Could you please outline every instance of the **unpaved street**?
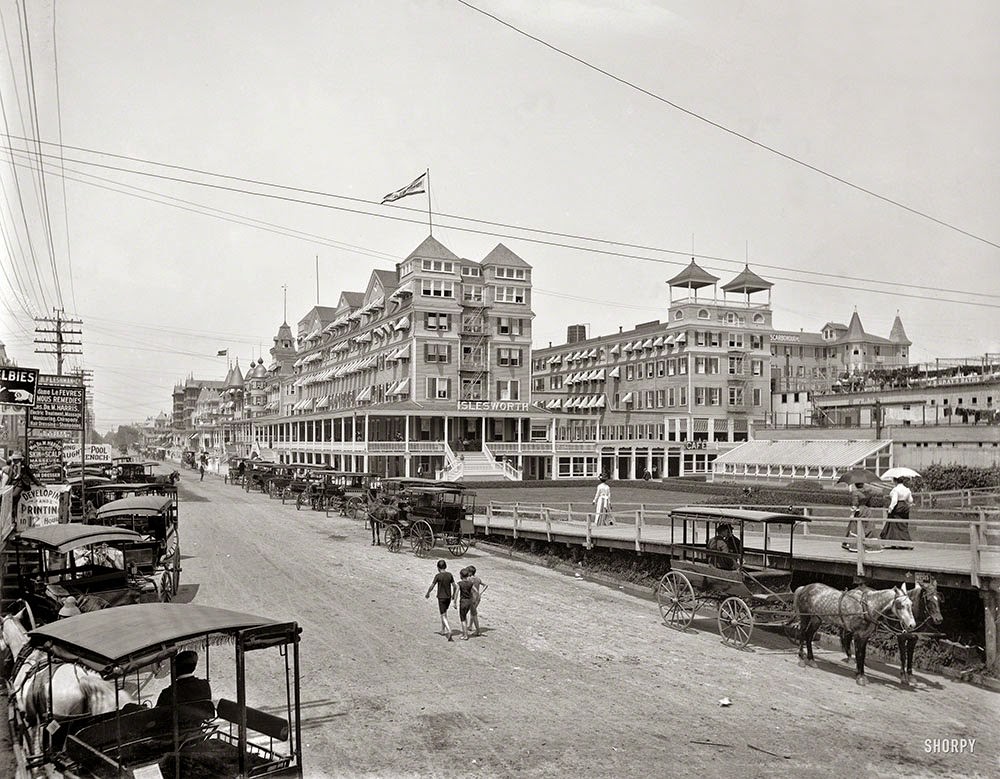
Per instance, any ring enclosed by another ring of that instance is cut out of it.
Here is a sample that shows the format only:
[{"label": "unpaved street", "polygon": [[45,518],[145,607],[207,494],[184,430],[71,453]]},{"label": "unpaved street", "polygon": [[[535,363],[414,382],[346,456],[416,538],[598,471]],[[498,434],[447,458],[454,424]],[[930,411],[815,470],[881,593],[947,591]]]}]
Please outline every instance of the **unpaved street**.
[{"label": "unpaved street", "polygon": [[[473,562],[489,587],[480,609],[485,636],[459,641],[457,610],[450,613],[456,641],[440,636],[435,601],[423,598],[435,570],[436,553],[426,559],[373,547],[362,523],[285,506],[209,477],[201,484],[186,471],[181,482],[182,599],[299,621],[303,627],[303,735],[307,776],[814,776],[995,776],[998,770],[997,695],[940,677],[920,673],[915,690],[899,688],[892,673],[877,664],[866,688],[857,687],[838,654],[819,649],[819,668],[801,669],[787,640],[773,636],[743,653],[721,645],[713,621],[696,620],[697,630],[683,635],[661,625],[655,602],[476,548],[460,559],[443,552],[452,573]],[[937,754],[926,751],[924,739],[977,738],[973,754]],[[249,700],[250,705],[275,704],[284,687],[252,681],[276,700]]]}]

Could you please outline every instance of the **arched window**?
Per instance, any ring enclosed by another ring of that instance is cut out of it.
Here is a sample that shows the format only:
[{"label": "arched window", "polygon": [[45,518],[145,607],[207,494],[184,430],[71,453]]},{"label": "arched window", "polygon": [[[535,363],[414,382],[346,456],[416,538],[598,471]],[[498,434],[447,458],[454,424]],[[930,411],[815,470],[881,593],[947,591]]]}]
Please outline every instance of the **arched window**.
[{"label": "arched window", "polygon": [[707,309],[699,309],[696,316],[700,319],[709,319],[709,313]]},{"label": "arched window", "polygon": [[674,319],[677,320],[683,319],[685,313],[681,310],[677,310],[674,314]]},{"label": "arched window", "polygon": [[756,324],[763,324],[765,320],[764,314],[759,313],[754,313],[752,321]]}]

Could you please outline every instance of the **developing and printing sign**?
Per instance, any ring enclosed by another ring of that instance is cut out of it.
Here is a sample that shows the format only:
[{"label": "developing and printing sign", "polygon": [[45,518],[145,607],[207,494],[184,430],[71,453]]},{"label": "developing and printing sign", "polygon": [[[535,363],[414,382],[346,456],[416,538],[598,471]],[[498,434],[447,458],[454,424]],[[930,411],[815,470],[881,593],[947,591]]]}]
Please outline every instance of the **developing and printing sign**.
[{"label": "developing and printing sign", "polygon": [[52,486],[36,487],[22,493],[18,504],[16,520],[16,526],[18,530],[23,530],[28,528],[67,522],[69,517],[69,485],[50,485]]},{"label": "developing and printing sign", "polygon": [[0,404],[23,407],[31,407],[35,405],[39,373],[38,369],[29,368],[1,367],[0,372]]}]

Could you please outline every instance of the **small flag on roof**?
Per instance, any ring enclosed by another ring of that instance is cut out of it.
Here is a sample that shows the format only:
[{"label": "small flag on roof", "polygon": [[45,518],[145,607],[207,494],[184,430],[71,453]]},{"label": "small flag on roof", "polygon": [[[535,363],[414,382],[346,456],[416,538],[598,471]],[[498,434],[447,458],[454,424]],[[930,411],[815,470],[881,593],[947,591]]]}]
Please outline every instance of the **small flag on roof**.
[{"label": "small flag on roof", "polygon": [[406,186],[386,195],[381,202],[383,204],[397,200],[410,195],[424,193],[428,190],[426,188],[427,172],[419,176],[412,182]]},{"label": "small flag on roof", "polygon": [[228,349],[223,349],[225,350],[220,350],[217,352],[217,356],[228,356]]}]

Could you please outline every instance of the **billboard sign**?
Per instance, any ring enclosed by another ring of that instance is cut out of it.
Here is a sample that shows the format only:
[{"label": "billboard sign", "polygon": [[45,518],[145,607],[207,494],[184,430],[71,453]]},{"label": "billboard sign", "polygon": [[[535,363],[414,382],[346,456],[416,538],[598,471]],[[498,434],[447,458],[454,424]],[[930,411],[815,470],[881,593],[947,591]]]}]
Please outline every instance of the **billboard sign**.
[{"label": "billboard sign", "polygon": [[0,367],[0,404],[22,407],[31,407],[35,405],[39,373],[38,369],[30,368],[6,367]]},{"label": "billboard sign", "polygon": [[29,428],[36,430],[64,430],[81,431],[84,424],[84,388],[75,377],[67,381],[68,377],[42,375],[37,388],[34,407],[29,411]]},{"label": "billboard sign", "polygon": [[29,438],[27,455],[32,471],[38,480],[44,484],[63,482],[63,440],[59,438]]}]

